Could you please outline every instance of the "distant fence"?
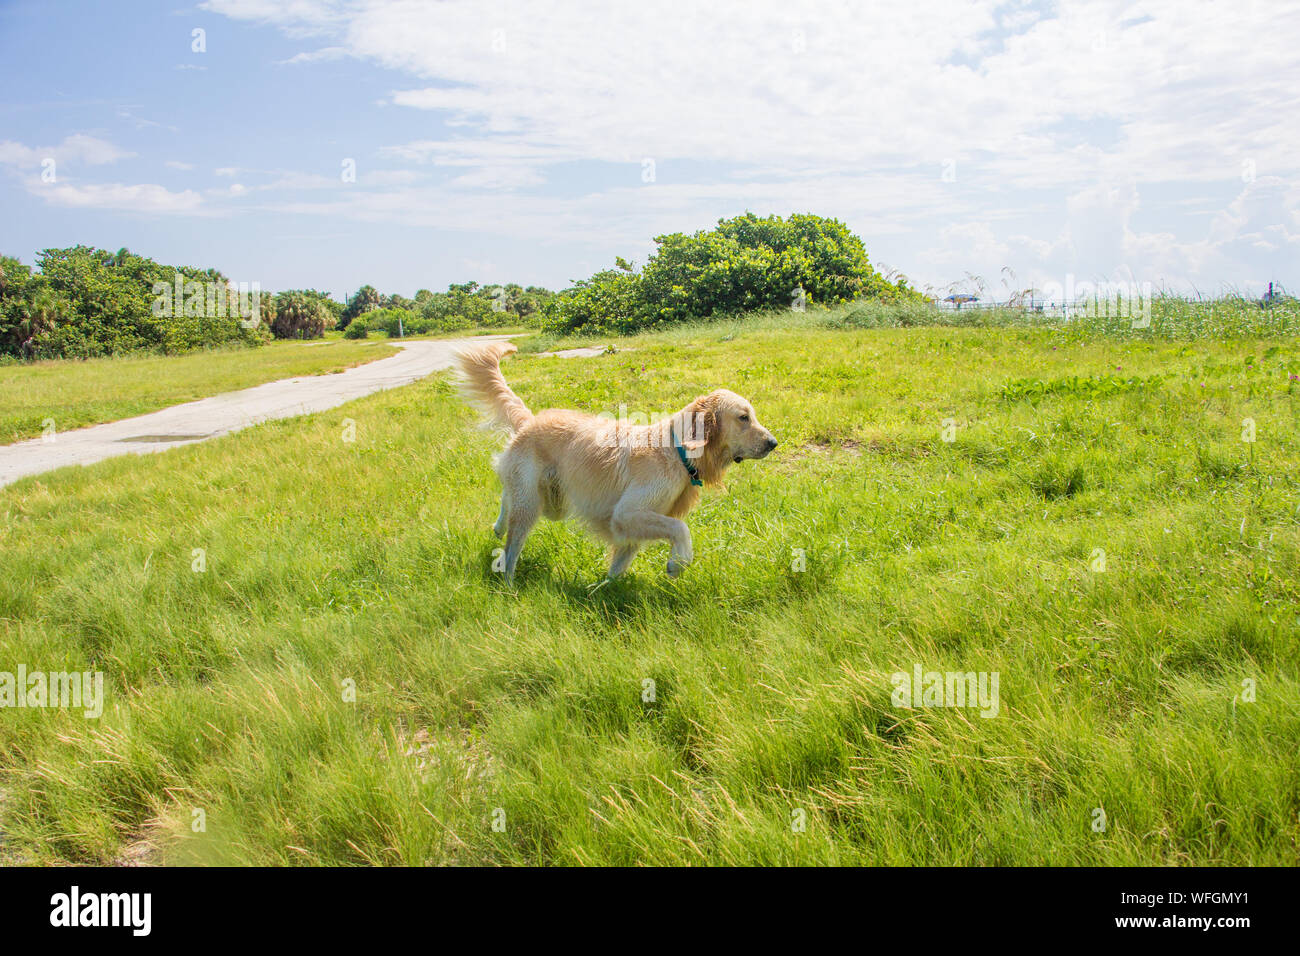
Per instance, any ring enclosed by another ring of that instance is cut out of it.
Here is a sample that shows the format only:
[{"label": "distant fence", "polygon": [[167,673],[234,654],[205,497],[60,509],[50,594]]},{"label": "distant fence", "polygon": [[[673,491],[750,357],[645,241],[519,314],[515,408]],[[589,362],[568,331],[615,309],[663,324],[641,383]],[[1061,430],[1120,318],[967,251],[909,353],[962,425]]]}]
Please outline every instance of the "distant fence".
[{"label": "distant fence", "polygon": [[1037,299],[1030,299],[1013,302],[979,301],[958,304],[940,300],[934,304],[941,310],[956,312],[999,309],[1011,309],[1051,317],[1068,318],[1087,313],[1090,308],[1096,309],[1095,301],[1085,300],[1073,302],[1060,302]]}]

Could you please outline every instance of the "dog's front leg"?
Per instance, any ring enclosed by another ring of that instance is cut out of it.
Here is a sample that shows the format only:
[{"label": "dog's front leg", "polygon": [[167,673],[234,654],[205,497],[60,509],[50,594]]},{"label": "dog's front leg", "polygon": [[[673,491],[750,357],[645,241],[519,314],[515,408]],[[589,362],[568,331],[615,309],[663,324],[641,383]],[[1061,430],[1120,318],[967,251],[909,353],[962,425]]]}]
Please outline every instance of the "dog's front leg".
[{"label": "dog's front leg", "polygon": [[668,539],[672,544],[667,570],[670,577],[677,577],[688,563],[693,560],[693,545],[688,527],[681,520],[664,515],[650,509],[641,501],[625,496],[615,508],[611,525],[617,536],[633,541]]},{"label": "dog's front leg", "polygon": [[636,542],[620,544],[611,549],[611,558],[607,577],[611,580],[618,577],[625,572],[640,549],[641,545]]},{"label": "dog's front leg", "polygon": [[685,547],[680,549],[675,544],[670,554],[666,569],[667,574],[672,578],[678,577],[684,568],[693,561],[693,546],[687,529]]}]

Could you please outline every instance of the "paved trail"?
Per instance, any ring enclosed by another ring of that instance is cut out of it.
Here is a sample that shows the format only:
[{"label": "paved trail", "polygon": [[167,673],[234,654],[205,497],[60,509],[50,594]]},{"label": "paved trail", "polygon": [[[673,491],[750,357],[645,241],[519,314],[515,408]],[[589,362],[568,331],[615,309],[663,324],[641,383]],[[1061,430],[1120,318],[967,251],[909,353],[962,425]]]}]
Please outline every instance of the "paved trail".
[{"label": "paved trail", "polygon": [[225,435],[260,422],[322,411],[374,392],[409,384],[450,366],[453,352],[462,345],[508,336],[485,336],[454,340],[418,340],[391,343],[402,349],[399,354],[337,373],[285,379],[176,406],[137,417],[56,434],[52,441],[40,438],[0,447],[0,488],[24,477],[70,465],[86,465],[119,455],[155,453]]}]

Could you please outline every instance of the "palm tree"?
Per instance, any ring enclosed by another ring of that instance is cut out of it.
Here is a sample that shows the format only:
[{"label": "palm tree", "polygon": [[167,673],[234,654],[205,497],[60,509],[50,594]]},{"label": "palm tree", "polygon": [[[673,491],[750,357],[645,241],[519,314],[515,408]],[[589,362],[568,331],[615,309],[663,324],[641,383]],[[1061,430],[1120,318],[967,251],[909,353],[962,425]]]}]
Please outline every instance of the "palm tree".
[{"label": "palm tree", "polygon": [[29,359],[33,357],[37,341],[54,328],[63,310],[57,294],[48,289],[41,289],[31,300],[20,304],[18,310],[17,320],[11,327],[9,333],[23,358]]},{"label": "palm tree", "polygon": [[368,311],[382,307],[384,303],[383,297],[373,286],[364,285],[358,291],[347,303],[342,315],[341,327],[346,327],[352,320]]},{"label": "palm tree", "polygon": [[275,315],[271,323],[272,334],[278,338],[318,338],[323,335],[328,319],[333,319],[319,300],[295,291],[281,294],[275,297]]}]

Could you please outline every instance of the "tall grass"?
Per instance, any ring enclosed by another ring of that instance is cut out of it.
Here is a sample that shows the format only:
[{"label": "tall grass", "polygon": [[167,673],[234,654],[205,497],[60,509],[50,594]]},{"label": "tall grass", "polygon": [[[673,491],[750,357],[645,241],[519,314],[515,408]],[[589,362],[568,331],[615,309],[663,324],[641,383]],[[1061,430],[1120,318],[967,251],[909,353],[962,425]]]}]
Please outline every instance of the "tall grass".
[{"label": "tall grass", "polygon": [[[153,861],[288,864],[815,864],[1297,864],[1300,839],[1300,531],[1294,338],[1071,338],[1052,328],[830,328],[811,312],[782,328],[780,317],[641,335],[592,360],[515,356],[505,373],[530,406],[663,410],[719,385],[747,394],[782,443],[772,459],[738,466],[691,518],[698,560],[676,582],[663,575],[666,548],[648,548],[625,579],[602,586],[602,549],[574,526],[545,523],[527,543],[513,592],[492,571],[497,486],[488,461],[495,448],[442,376],[306,418],[267,423],[213,443],[24,480],[0,493],[0,660],[47,669],[104,670],[109,704],[99,721],[57,709],[0,712],[1,823],[10,857],[49,862]],[[900,709],[891,698],[891,674],[922,668],[1000,673],[1001,710],[995,719],[961,708]],[[1256,444],[1241,442],[1244,418],[1256,422]],[[1113,377],[1142,387],[1088,386]]]},{"label": "tall grass", "polygon": [[866,302],[830,309],[825,320],[833,327],[868,328],[901,328],[921,326],[980,328],[1028,327],[1054,329],[1071,338],[1082,339],[1100,337],[1143,340],[1148,339],[1244,338],[1267,336],[1289,336],[1300,332],[1300,300],[1287,299],[1264,308],[1258,301],[1234,294],[1210,299],[1196,299],[1165,293],[1154,295],[1144,303],[1128,303],[1118,308],[1088,308],[1067,318],[1053,317],[1027,308],[1008,306],[957,309],[939,308],[927,303],[905,304]]},{"label": "tall grass", "polygon": [[936,328],[1037,329],[1055,332],[1062,341],[1081,341],[1099,338],[1145,340],[1226,339],[1292,336],[1300,332],[1300,300],[1288,298],[1265,307],[1257,300],[1233,293],[1202,299],[1161,292],[1146,299],[1148,316],[1143,314],[1141,303],[1109,311],[1104,307],[1080,311],[1067,318],[1019,306],[1003,305],[960,309],[937,306],[927,302],[896,303],[867,300],[826,308],[810,307],[805,311],[775,310],[717,316],[624,337],[594,334],[558,335],[546,333],[531,336],[520,345],[523,351],[536,352],[607,342],[630,343],[644,337],[654,340],[776,329],[796,330],[823,327],[838,329]]}]

